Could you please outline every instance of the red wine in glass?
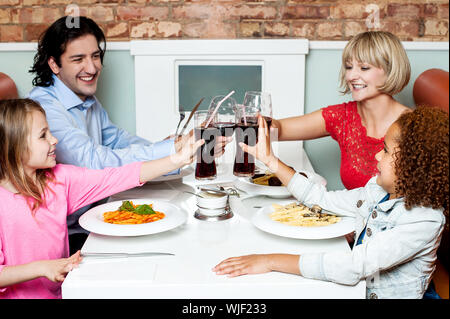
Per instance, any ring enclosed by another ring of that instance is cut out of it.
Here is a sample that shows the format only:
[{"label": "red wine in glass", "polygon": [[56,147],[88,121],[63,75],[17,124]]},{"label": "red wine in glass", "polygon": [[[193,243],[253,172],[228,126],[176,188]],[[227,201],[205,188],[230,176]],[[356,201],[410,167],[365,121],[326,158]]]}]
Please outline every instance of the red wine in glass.
[{"label": "red wine in glass", "polygon": [[207,180],[214,179],[217,174],[215,161],[214,156],[215,137],[217,134],[217,129],[213,127],[206,128],[202,127],[200,128],[195,128],[194,132],[196,140],[204,138],[205,142],[197,151],[197,160],[195,174],[195,178],[199,180]]},{"label": "red wine in glass", "polygon": [[220,135],[223,137],[229,137],[233,135],[236,124],[232,122],[216,122],[218,123],[214,123],[214,127],[220,131]]},{"label": "red wine in glass", "polygon": [[254,175],[255,169],[255,161],[254,156],[243,151],[239,145],[242,142],[250,146],[254,146],[257,142],[258,136],[258,124],[257,117],[246,117],[246,124],[242,119],[236,128],[236,155],[233,169],[233,173],[235,176],[246,177],[250,177]]}]

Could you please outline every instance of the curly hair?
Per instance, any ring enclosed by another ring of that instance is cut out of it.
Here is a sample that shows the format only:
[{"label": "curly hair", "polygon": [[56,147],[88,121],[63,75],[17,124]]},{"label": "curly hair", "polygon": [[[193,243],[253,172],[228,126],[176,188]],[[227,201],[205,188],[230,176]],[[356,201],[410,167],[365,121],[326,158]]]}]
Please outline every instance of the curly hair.
[{"label": "curly hair", "polygon": [[399,148],[395,155],[395,170],[397,178],[395,188],[396,193],[404,195],[405,206],[408,210],[414,206],[430,207],[434,209],[444,208],[444,213],[448,218],[449,200],[449,121],[448,114],[442,110],[434,107],[419,106],[412,112],[402,114],[395,123],[399,126],[400,132],[398,137]]},{"label": "curly hair", "polygon": [[100,52],[100,56],[102,63],[106,47],[105,35],[101,29],[92,19],[82,16],[78,17],[64,16],[55,21],[40,37],[37,50],[32,68],[28,71],[31,73],[37,73],[32,82],[33,86],[40,86],[47,87],[53,84],[53,73],[48,64],[49,57],[53,57],[58,66],[61,67],[60,58],[64,52],[69,42],[85,35],[90,34],[94,36],[97,40]]}]

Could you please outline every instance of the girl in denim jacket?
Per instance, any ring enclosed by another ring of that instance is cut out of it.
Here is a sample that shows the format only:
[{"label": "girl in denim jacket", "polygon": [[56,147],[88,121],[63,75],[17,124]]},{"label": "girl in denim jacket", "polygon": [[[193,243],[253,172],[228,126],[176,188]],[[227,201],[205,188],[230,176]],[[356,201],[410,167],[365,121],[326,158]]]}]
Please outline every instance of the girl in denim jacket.
[{"label": "girl in denim jacket", "polygon": [[431,280],[435,268],[436,254],[444,227],[449,227],[446,218],[448,214],[449,170],[449,119],[446,113],[436,108],[420,107],[413,111],[404,113],[388,130],[384,140],[384,147],[376,156],[378,173],[363,187],[351,190],[333,191],[327,192],[324,186],[313,183],[311,173],[301,172],[311,178],[298,174],[274,156],[270,146],[269,130],[265,121],[259,119],[259,142],[253,147],[241,145],[244,150],[255,156],[277,175],[299,201],[309,206],[316,204],[327,210],[354,217],[357,242],[351,251],[341,251],[329,253],[307,253],[298,255],[278,254],[252,255],[228,258],[212,269],[218,274],[227,274],[232,277],[242,275],[278,271],[296,274],[309,278],[324,280],[347,285],[355,285],[361,280],[366,280],[367,298],[422,298]]}]

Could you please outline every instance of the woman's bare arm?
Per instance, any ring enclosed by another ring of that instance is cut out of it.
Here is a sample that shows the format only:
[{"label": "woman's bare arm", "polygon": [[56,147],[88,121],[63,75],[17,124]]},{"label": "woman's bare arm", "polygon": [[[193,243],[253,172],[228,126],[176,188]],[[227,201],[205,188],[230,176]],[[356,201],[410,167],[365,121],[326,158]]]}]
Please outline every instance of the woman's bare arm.
[{"label": "woman's bare arm", "polygon": [[301,116],[292,117],[278,120],[273,120],[271,125],[272,129],[278,129],[278,140],[282,141],[301,140],[308,140],[328,136],[329,134],[326,130],[325,121],[322,115],[322,110],[318,110]]}]

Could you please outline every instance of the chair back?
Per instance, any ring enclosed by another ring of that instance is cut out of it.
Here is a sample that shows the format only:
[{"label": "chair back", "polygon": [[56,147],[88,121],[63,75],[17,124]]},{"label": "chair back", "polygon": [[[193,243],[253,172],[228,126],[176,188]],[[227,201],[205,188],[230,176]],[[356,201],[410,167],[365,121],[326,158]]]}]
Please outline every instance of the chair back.
[{"label": "chair back", "polygon": [[[414,84],[413,91],[413,95],[416,105],[436,106],[444,110],[448,113],[449,111],[449,72],[439,69],[429,69],[419,75]],[[440,246],[437,253],[440,261],[448,272],[449,268],[449,229],[447,225],[444,229]]]},{"label": "chair back", "polygon": [[439,69],[429,69],[420,74],[416,80],[413,87],[413,95],[416,105],[436,106],[444,110],[449,114],[449,72]]},{"label": "chair back", "polygon": [[1,72],[0,73],[0,100],[5,99],[11,99],[18,98],[18,93],[17,88],[13,80],[7,75]]}]

